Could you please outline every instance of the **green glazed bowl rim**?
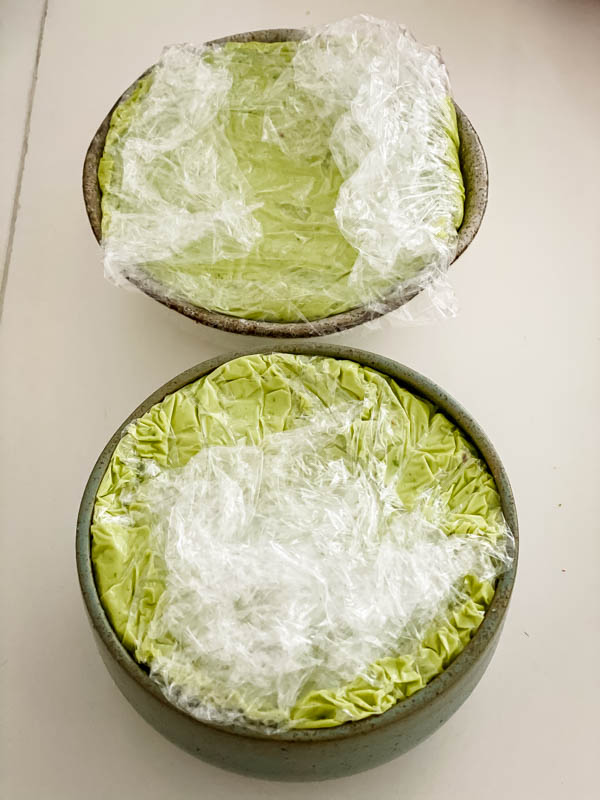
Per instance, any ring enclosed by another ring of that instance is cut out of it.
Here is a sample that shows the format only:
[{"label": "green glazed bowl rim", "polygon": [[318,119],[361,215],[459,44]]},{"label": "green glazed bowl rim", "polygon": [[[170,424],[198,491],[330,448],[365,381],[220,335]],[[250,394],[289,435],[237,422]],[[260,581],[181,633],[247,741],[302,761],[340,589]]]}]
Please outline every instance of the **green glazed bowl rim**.
[{"label": "green glazed bowl rim", "polygon": [[[250,739],[267,739],[285,742],[312,742],[342,740],[393,724],[398,724],[426,707],[432,700],[463,679],[483,654],[502,626],[516,577],[519,540],[517,514],[512,490],[504,467],[496,451],[481,427],[459,403],[433,382],[414,370],[388,358],[358,349],[327,343],[303,343],[259,348],[216,357],[205,361],[181,373],[156,390],[133,411],[111,438],[98,459],[86,484],[78,515],[76,537],[76,559],[79,581],[84,602],[93,627],[111,655],[135,682],[162,704],[202,726],[207,726]],[[238,724],[218,724],[198,720],[166,699],[159,686],[139,664],[119,640],[107,617],[96,588],[91,558],[91,539],[90,530],[96,494],[111,458],[128,425],[169,394],[209,373],[226,362],[241,356],[274,352],[331,357],[350,360],[379,371],[435,404],[467,434],[487,464],[496,482],[504,514],[515,540],[514,559],[511,568],[500,576],[492,602],[480,626],[468,644],[449,666],[422,689],[382,714],[357,721],[351,721],[337,727],[288,731],[270,734],[248,729]]]},{"label": "green glazed bowl rim", "polygon": [[[323,336],[348,329],[382,316],[404,305],[420,293],[419,287],[395,288],[375,307],[359,306],[344,312],[310,321],[288,322],[274,322],[237,317],[192,304],[183,298],[166,293],[165,288],[160,282],[149,277],[141,278],[133,274],[125,274],[127,280],[153,299],[195,321],[217,329],[240,334],[280,338],[302,338]],[[465,188],[464,218],[458,232],[457,250],[451,263],[455,262],[472,242],[480,227],[487,206],[488,190],[488,166],[483,146],[470,120],[454,101],[460,137],[460,162]],[[98,181],[98,169],[113,112],[120,103],[131,95],[137,84],[155,67],[150,67],[119,97],[98,128],[86,152],[83,169],[82,184],[85,207],[90,225],[97,241],[101,245],[101,192]],[[305,29],[267,29],[236,34],[205,42],[207,46],[219,45],[229,42],[260,41],[266,42],[297,41],[308,36]],[[465,170],[466,161],[471,166]]]}]

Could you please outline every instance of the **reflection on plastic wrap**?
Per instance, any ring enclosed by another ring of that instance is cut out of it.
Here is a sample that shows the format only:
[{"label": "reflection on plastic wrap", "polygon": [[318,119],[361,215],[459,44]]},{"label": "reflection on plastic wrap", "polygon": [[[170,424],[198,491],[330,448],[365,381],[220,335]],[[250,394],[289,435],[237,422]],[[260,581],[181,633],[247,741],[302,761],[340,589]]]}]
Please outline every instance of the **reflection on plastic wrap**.
[{"label": "reflection on plastic wrap", "polygon": [[[173,46],[114,112],[99,170],[102,193],[102,227],[106,276],[123,284],[126,277],[160,286],[163,294],[236,317],[273,322],[315,321],[362,306],[376,314],[390,309],[390,298],[398,294],[408,297],[426,288],[436,316],[451,316],[456,310],[446,272],[455,253],[464,200],[456,118],[446,71],[436,50],[419,45],[399,24],[357,16],[313,31],[299,42],[238,42],[217,46]],[[410,306],[405,306],[402,317],[411,321]]]}]

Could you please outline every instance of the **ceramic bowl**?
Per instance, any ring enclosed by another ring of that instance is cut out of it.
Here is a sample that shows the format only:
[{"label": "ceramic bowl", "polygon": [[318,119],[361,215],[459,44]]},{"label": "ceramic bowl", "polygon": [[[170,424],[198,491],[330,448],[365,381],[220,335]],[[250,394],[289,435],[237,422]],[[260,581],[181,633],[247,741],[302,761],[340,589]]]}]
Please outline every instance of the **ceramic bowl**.
[{"label": "ceramic bowl", "polygon": [[90,529],[95,499],[99,485],[127,425],[169,395],[242,353],[214,358],[180,374],[149,396],[128,418],[109,441],[94,467],[85,489],[78,517],[76,540],[77,567],[83,599],[101,657],[121,692],[146,720],[169,739],[194,755],[213,764],[242,774],[282,781],[321,780],[345,776],[374,767],[392,759],[413,747],[440,727],[468,697],[485,671],[497,645],[515,579],[518,549],[518,528],[515,504],[507,475],[498,455],[477,422],[445,391],[420,374],[387,358],[357,349],[322,343],[305,343],[259,349],[252,352],[279,352],[349,359],[388,375],[405,387],[432,402],[462,429],[476,446],[494,477],[500,496],[504,515],[515,537],[514,563],[498,580],[495,595],[482,623],[467,646],[445,670],[425,687],[380,715],[332,728],[291,731],[269,735],[251,731],[237,725],[219,725],[202,722],[170,703],[162,693],[158,685],[120,642],[107,618],[96,588],[91,559]]},{"label": "ceramic bowl", "polygon": [[[143,281],[132,275],[127,278],[143,292],[168,307],[198,322],[214,328],[241,334],[281,338],[302,338],[326,335],[348,329],[399,308],[413,298],[419,292],[416,288],[394,290],[376,309],[364,306],[324,318],[307,322],[270,322],[240,318],[194,305],[184,299],[168,294],[161,283],[145,277]],[[460,161],[465,189],[464,219],[458,232],[458,244],[454,261],[462,254],[472,241],[480,227],[487,203],[488,185],[488,169],[484,151],[476,131],[463,111],[455,103],[460,141]],[[98,182],[98,169],[113,111],[123,100],[128,98],[138,83],[150,70],[148,70],[122,94],[101,123],[89,146],[85,159],[83,173],[83,195],[90,224],[97,241],[101,241],[101,192]],[[256,41],[271,42],[299,40],[307,35],[302,29],[271,29],[237,34],[206,43],[211,45],[232,41]]]}]

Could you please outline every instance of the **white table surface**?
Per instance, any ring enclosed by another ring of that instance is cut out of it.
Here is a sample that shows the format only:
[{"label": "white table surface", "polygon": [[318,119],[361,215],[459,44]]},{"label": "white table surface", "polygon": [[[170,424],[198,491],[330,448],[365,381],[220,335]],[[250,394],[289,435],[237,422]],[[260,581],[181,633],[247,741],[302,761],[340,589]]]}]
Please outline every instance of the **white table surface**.
[{"label": "white table surface", "polygon": [[[0,6],[0,97],[2,104],[0,244],[9,247],[1,337],[1,520],[0,795],[4,798],[215,798],[345,798],[592,798],[597,787],[598,646],[599,482],[600,207],[598,202],[600,105],[600,3],[576,1],[449,2],[325,0],[317,4],[275,0],[205,2],[144,0],[2,2]],[[490,163],[490,203],[479,237],[451,272],[462,310],[456,319],[435,326],[351,331],[338,340],[383,353],[420,370],[450,391],[477,417],[499,450],[513,483],[520,516],[522,543],[517,585],[498,653],[474,694],[442,729],[411,753],[368,773],[320,785],[274,784],[236,776],[197,761],[162,738],[124,701],[101,664],[83,613],[74,564],[74,529],[79,500],[91,467],[105,442],[130,411],[162,382],[201,360],[254,343],[194,325],[143,296],[114,288],[103,279],[100,254],[85,217],[80,182],[83,155],[93,131],[119,93],[157,58],[164,43],[205,40],[238,31],[321,23],[364,10],[403,21],[421,40],[440,44],[451,73],[455,97],[480,132]],[[18,178],[27,135],[22,181]]]}]

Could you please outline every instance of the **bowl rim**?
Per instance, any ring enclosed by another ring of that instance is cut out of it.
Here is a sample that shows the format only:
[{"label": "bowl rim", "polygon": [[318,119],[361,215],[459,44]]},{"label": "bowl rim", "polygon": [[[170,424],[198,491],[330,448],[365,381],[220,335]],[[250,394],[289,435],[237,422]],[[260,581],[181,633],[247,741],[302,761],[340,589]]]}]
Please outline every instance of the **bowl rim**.
[{"label": "bowl rim", "polygon": [[[158,281],[148,277],[142,278],[125,272],[123,277],[145,294],[164,305],[199,323],[228,332],[276,338],[300,338],[317,337],[343,331],[380,317],[404,305],[420,293],[421,289],[413,286],[394,288],[385,299],[374,307],[360,306],[340,313],[310,321],[283,322],[256,320],[231,315],[192,304],[183,297],[165,293],[164,286]],[[456,253],[450,264],[454,263],[472,242],[480,227],[487,206],[488,192],[488,168],[485,153],[478,135],[467,116],[453,99],[459,131],[461,171],[465,188],[464,218],[459,229]],[[82,184],[85,208],[92,231],[101,246],[102,195],[98,181],[98,169],[112,115],[117,106],[131,95],[138,83],[154,69],[154,65],[149,68],[125,90],[113,105],[99,126],[88,147],[83,165]],[[286,29],[274,28],[234,34],[205,42],[206,46],[220,45],[229,42],[257,41],[272,42],[301,40],[309,34],[305,29]],[[475,172],[480,175],[478,186],[470,186],[462,167],[464,142],[468,142],[469,154],[473,161]]]},{"label": "bowl rim", "polygon": [[[153,392],[127,417],[107,443],[93,468],[84,490],[78,515],[76,533],[76,563],[81,593],[92,627],[112,657],[141,688],[171,710],[198,725],[245,738],[303,743],[341,740],[401,722],[425,708],[436,698],[461,681],[474,666],[501,630],[516,577],[519,545],[518,521],[514,498],[507,474],[498,454],[479,424],[457,401],[431,380],[412,369],[389,358],[359,349],[328,343],[312,343],[267,346],[214,357],[180,373]],[[433,403],[459,427],[476,446],[491,472],[496,483],[505,517],[514,537],[514,559],[510,568],[499,577],[494,596],[481,624],[469,642],[451,664],[423,688],[381,714],[333,727],[309,729],[295,729],[271,734],[249,729],[237,724],[223,724],[199,720],[167,699],[158,685],[119,640],[102,606],[95,582],[91,557],[91,526],[95,497],[111,458],[128,425],[169,394],[206,375],[227,362],[242,356],[271,353],[318,356],[350,360],[379,371]]]}]

